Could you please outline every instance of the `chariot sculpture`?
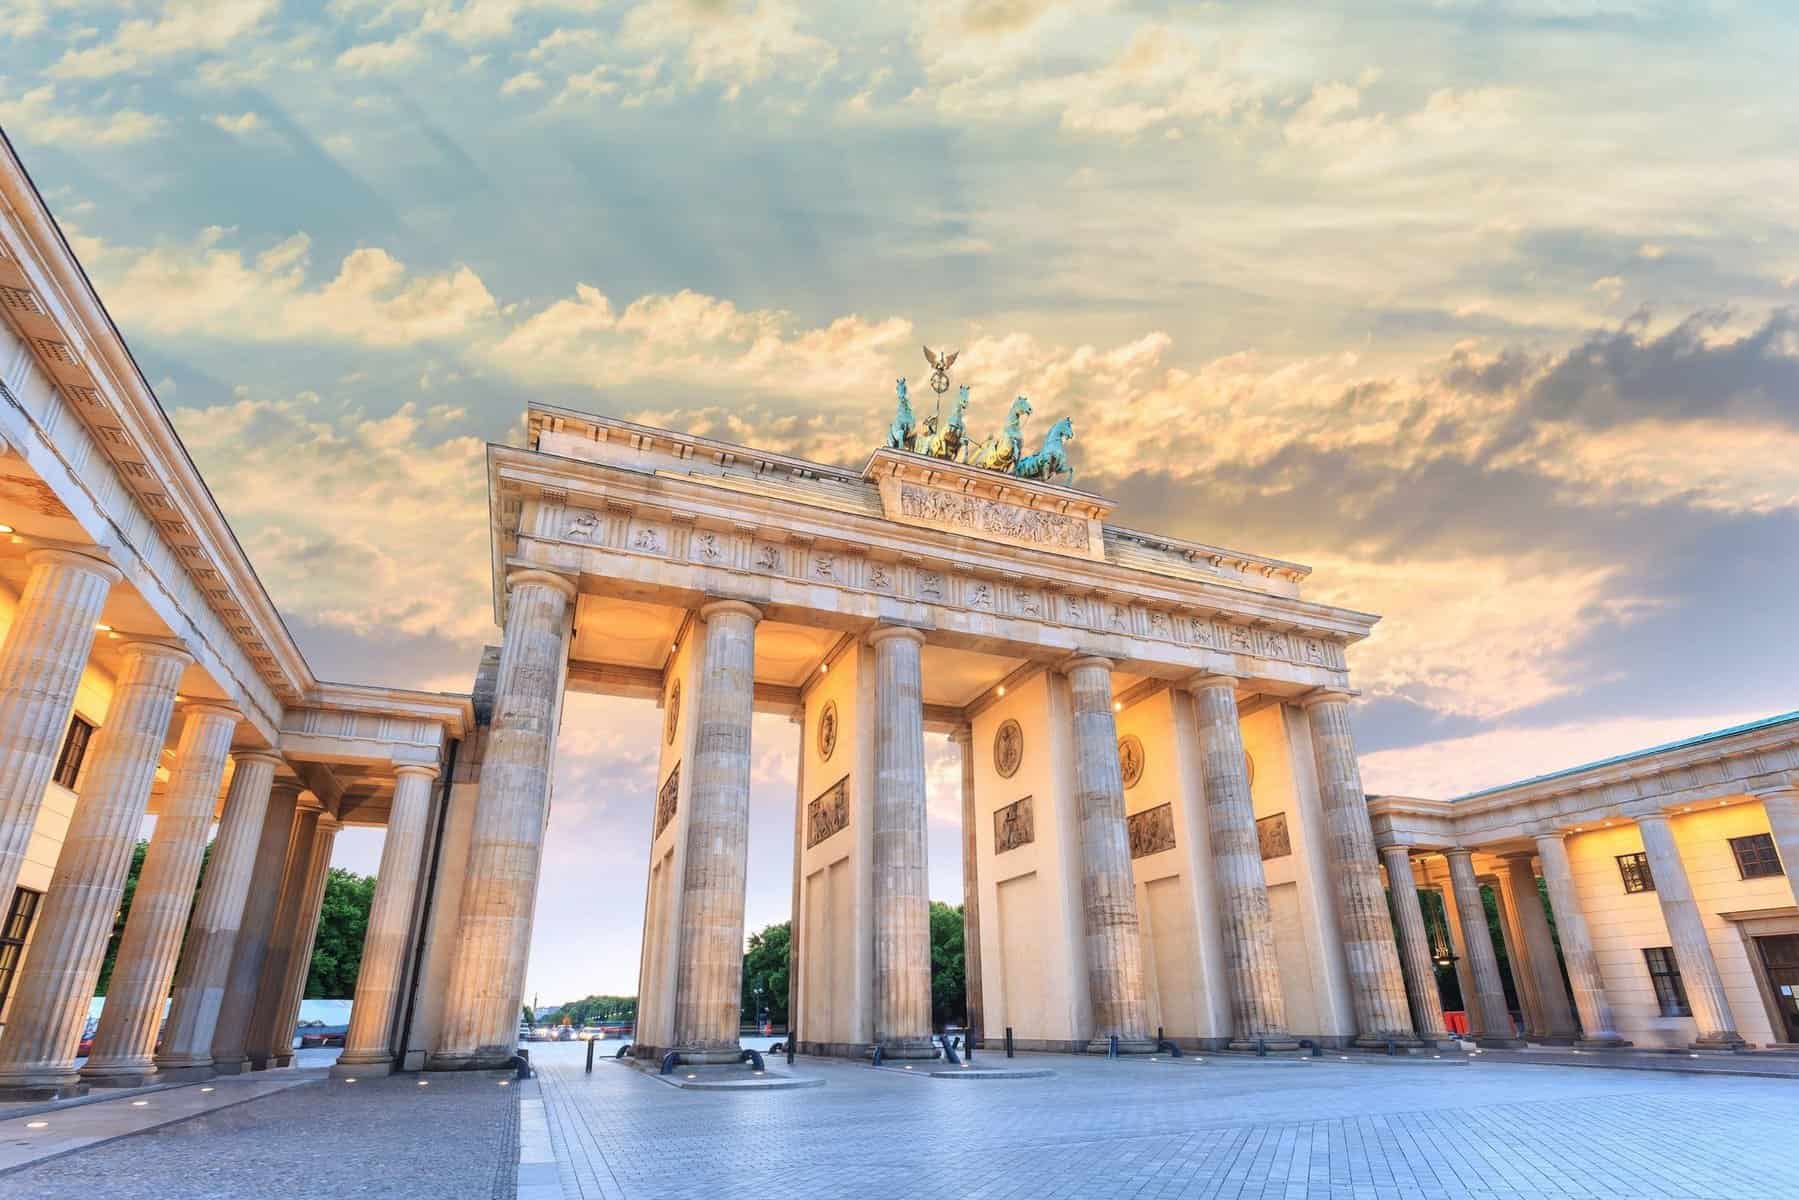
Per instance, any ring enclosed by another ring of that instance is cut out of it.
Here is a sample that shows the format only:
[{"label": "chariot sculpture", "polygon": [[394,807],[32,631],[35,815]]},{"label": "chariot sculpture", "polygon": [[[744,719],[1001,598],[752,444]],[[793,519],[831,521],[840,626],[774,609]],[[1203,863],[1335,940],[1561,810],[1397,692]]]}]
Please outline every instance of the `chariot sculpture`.
[{"label": "chariot sculpture", "polygon": [[[886,446],[1023,478],[1072,486],[1073,472],[1065,448],[1075,437],[1071,418],[1063,417],[1052,426],[1035,453],[1025,453],[1025,424],[1032,415],[1030,400],[1021,394],[1011,403],[1002,432],[979,442],[970,439],[965,422],[970,398],[968,386],[961,386],[952,404],[948,419],[939,429],[939,417],[932,414],[919,423],[911,406],[905,377],[896,380],[896,411],[886,437]],[[927,357],[934,368],[933,388],[941,392],[936,380],[958,356],[954,353],[935,355],[927,349]]]}]

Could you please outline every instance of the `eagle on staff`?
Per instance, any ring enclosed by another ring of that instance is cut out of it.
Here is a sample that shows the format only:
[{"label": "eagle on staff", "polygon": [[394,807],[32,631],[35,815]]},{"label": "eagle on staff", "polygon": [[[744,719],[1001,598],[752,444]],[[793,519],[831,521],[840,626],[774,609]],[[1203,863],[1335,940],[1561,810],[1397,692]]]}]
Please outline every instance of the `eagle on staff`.
[{"label": "eagle on staff", "polygon": [[947,353],[935,352],[927,345],[922,347],[925,358],[933,370],[930,380],[933,390],[940,395],[948,390],[950,382],[948,372],[959,356],[959,351],[951,351]]}]

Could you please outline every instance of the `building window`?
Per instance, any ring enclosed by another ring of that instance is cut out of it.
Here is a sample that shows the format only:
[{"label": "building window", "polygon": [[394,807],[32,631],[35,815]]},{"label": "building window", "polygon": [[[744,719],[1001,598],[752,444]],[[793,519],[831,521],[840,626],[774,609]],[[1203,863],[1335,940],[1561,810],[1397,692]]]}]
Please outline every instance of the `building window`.
[{"label": "building window", "polygon": [[17,972],[17,968],[41,901],[42,893],[19,886],[15,891],[3,926],[0,926],[0,1011],[4,1008]]},{"label": "building window", "polygon": [[74,791],[88,746],[95,729],[93,725],[77,715],[71,719],[59,756],[53,778],[56,783]]},{"label": "building window", "polygon": [[1678,967],[1671,947],[1645,948],[1643,952],[1662,1017],[1690,1017],[1691,1012]]},{"label": "building window", "polygon": [[1655,884],[1646,860],[1646,853],[1639,852],[1634,854],[1619,855],[1616,859],[1626,893],[1637,893],[1655,891]]},{"label": "building window", "polygon": [[1746,879],[1779,875],[1783,873],[1782,865],[1770,834],[1758,834],[1729,839],[1737,864],[1741,878]]}]

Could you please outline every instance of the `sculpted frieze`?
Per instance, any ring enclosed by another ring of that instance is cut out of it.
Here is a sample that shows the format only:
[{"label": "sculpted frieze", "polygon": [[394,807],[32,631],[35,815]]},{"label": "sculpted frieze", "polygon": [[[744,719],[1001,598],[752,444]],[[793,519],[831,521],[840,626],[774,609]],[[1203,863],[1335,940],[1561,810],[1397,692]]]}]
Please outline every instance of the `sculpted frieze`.
[{"label": "sculpted frieze", "polygon": [[909,519],[929,522],[990,537],[997,537],[1060,549],[1086,552],[1090,543],[1090,529],[1088,521],[961,493],[901,483],[899,489],[900,513]]},{"label": "sculpted frieze", "polygon": [[[1342,645],[1322,638],[1233,621],[1220,614],[1200,615],[1129,603],[1094,590],[1060,591],[1054,585],[1037,587],[923,566],[903,566],[849,550],[816,548],[808,541],[762,541],[746,530],[735,533],[697,526],[677,513],[659,523],[641,520],[629,510],[611,507],[599,512],[569,507],[551,517],[550,534],[568,542],[846,588],[863,589],[923,603],[960,608],[971,612],[1057,624],[1077,629],[1275,660],[1328,670],[1345,669]],[[976,498],[914,487],[924,495],[945,495],[975,503]]]}]

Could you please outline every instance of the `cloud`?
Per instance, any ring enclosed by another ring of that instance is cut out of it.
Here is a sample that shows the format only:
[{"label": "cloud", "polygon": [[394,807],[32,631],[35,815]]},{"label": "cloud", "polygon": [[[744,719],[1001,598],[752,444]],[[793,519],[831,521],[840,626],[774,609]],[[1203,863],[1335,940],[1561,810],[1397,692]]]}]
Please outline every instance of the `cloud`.
[{"label": "cloud", "polygon": [[410,401],[383,418],[309,392],[290,397],[258,397],[245,390],[230,404],[173,409],[171,418],[279,607],[308,621],[377,640],[389,636],[440,636],[467,647],[466,670],[473,671],[475,648],[493,633],[488,585],[485,452],[481,439],[454,432],[464,415],[459,410],[422,408]]},{"label": "cloud", "polygon": [[502,95],[514,95],[540,90],[546,86],[541,76],[536,71],[524,71],[507,79],[501,86],[500,91]]},{"label": "cloud", "polygon": [[678,52],[686,64],[692,85],[721,84],[727,98],[736,98],[746,86],[762,81],[779,71],[784,79],[816,79],[837,62],[837,53],[829,42],[801,28],[801,10],[786,0],[647,0],[628,11],[618,32],[621,46],[640,53]]},{"label": "cloud", "polygon": [[315,284],[309,280],[311,239],[299,233],[250,258],[228,244],[231,232],[213,227],[193,243],[168,245],[140,251],[112,247],[93,239],[82,239],[80,250],[115,315],[128,326],[164,334],[185,334],[250,341],[323,339],[375,346],[397,346],[458,337],[498,315],[497,304],[473,270],[461,266],[437,273],[414,274],[384,249],[362,248],[345,255],[331,279]]},{"label": "cloud", "polygon": [[156,16],[123,21],[114,30],[111,37],[93,46],[67,50],[47,73],[63,79],[92,79],[146,70],[170,58],[202,53],[217,53],[258,30],[265,19],[278,9],[278,0],[165,0]]},{"label": "cloud", "polygon": [[390,72],[410,65],[423,57],[423,49],[416,37],[408,35],[385,41],[364,43],[353,46],[340,53],[335,60],[337,68],[349,74],[364,76]]},{"label": "cloud", "polygon": [[13,98],[0,99],[0,123],[12,136],[37,144],[67,143],[90,146],[117,146],[139,142],[160,134],[166,126],[164,118],[127,107],[114,108],[103,117],[95,117],[58,106],[55,85],[44,84]]},{"label": "cloud", "polygon": [[248,135],[261,127],[262,122],[258,114],[251,110],[238,115],[216,114],[208,118],[213,125],[225,132],[240,136]]}]

